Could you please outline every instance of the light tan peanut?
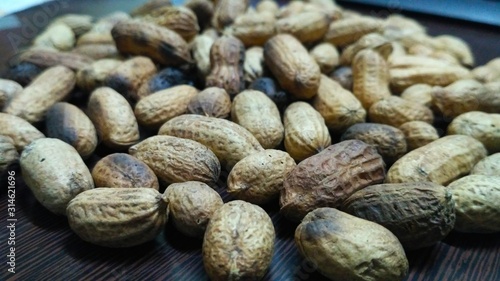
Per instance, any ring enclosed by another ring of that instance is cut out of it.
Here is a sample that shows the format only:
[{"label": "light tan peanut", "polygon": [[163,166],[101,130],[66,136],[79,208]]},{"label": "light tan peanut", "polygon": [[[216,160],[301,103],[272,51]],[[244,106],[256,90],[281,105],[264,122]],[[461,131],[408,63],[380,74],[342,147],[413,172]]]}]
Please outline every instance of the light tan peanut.
[{"label": "light tan peanut", "polygon": [[263,47],[253,47],[246,50],[245,55],[245,59],[243,68],[244,70],[244,80],[248,83],[252,83],[256,79],[263,76],[264,72],[264,62]]},{"label": "light tan peanut", "polygon": [[17,151],[13,140],[9,137],[4,135],[0,135],[0,175],[3,175],[5,171],[9,168],[10,165],[18,161],[19,157],[19,153]]},{"label": "light tan peanut", "polygon": [[375,50],[381,54],[384,59],[387,59],[391,54],[393,50],[393,46],[390,41],[379,33],[370,33],[363,36],[358,40],[354,43],[346,47],[342,52],[340,59],[340,63],[343,65],[351,65],[354,58],[359,51],[366,49],[371,49]]},{"label": "light tan peanut", "polygon": [[324,40],[335,45],[340,47],[348,45],[353,43],[362,37],[363,35],[381,30],[383,22],[378,19],[367,17],[353,17],[351,18],[347,18],[334,21],[330,24],[328,31],[325,36]]},{"label": "light tan peanut", "polygon": [[94,151],[98,143],[96,130],[93,124],[86,114],[77,107],[71,104],[64,102],[55,103],[47,112],[46,119],[46,129],[47,137],[60,139],[74,147],[83,159],[89,158]]},{"label": "light tan peanut", "polygon": [[33,141],[23,151],[20,158],[20,162],[23,178],[26,184],[30,189],[37,200],[39,202],[52,213],[60,215],[66,215],[66,208],[71,199],[84,191],[94,188],[94,183],[91,175],[87,167],[78,153],[72,146],[60,140],[51,138],[44,138]]},{"label": "light tan peanut", "polygon": [[131,247],[137,245],[153,240],[164,228],[168,218],[168,211],[166,203],[163,200],[161,195],[157,190],[150,188],[97,188],[80,194],[73,199],[69,204],[67,210],[68,221],[70,227],[81,239],[96,245],[115,248]]},{"label": "light tan peanut", "polygon": [[214,3],[210,0],[190,0],[186,1],[185,6],[193,11],[196,15],[198,24],[201,30],[203,30],[209,27],[210,27],[212,19],[214,12]]},{"label": "light tan peanut", "polygon": [[[67,98],[75,86],[75,75],[73,71],[63,66],[56,66],[47,69],[35,78],[28,86],[24,88],[22,92],[14,96],[10,101],[8,105],[4,108],[4,112],[20,117],[31,123],[38,122],[44,120],[47,110],[54,104]],[[54,80],[55,76],[58,78]]]},{"label": "light tan peanut", "polygon": [[500,108],[500,100],[497,96],[499,95],[493,91],[491,92],[482,84],[475,80],[469,79],[457,81],[443,88],[439,87],[434,87],[432,91],[433,104],[446,118],[453,118],[461,114],[472,111],[476,111],[499,112]]},{"label": "light tan peanut", "polygon": [[471,74],[468,70],[459,66],[444,66],[440,67],[430,66],[415,66],[417,67],[403,68],[390,68],[390,82],[391,88],[396,92],[401,92],[413,85],[422,83],[435,86],[446,86],[461,79],[465,79]]},{"label": "light tan peanut", "polygon": [[102,59],[94,62],[90,65],[81,69],[77,72],[76,79],[76,83],[79,88],[88,92],[90,92],[96,88],[103,86],[106,79],[110,73],[114,72],[122,63],[121,61],[114,59]]},{"label": "light tan peanut", "polygon": [[484,83],[489,82],[499,81],[500,79],[500,57],[493,59],[486,64],[482,66],[479,66],[473,69],[471,72],[474,78],[479,81]]},{"label": "light tan peanut", "polygon": [[392,165],[387,174],[386,183],[395,183],[429,181],[443,185],[446,185],[458,178],[469,173],[473,166],[482,159],[486,157],[487,152],[482,143],[469,136],[461,135],[449,135],[441,138],[408,153],[401,158]]},{"label": "light tan peanut", "polygon": [[472,111],[470,112],[464,113],[454,118],[447,128],[447,133],[451,135],[456,134],[467,135],[481,141],[489,153],[493,153],[500,152],[500,114],[496,114],[492,113],[490,114],[478,111]]},{"label": "light tan peanut", "polygon": [[296,15],[279,19],[276,23],[276,29],[277,33],[284,33],[291,34],[301,42],[305,44],[316,42],[322,39],[325,35],[329,28],[330,20],[328,16],[324,13],[319,11],[318,12],[313,11],[309,12],[302,12]]},{"label": "light tan peanut", "polygon": [[52,22],[57,23],[63,23],[70,27],[74,34],[77,37],[87,32],[92,28],[93,24],[92,22],[93,20],[92,16],[88,15],[80,14],[66,14],[57,18]]},{"label": "light tan peanut", "polygon": [[231,102],[230,97],[224,89],[215,87],[209,87],[199,93],[191,99],[188,105],[188,112],[192,114],[204,115],[210,117],[223,118],[223,119],[228,117],[231,111]]},{"label": "light tan peanut", "polygon": [[473,168],[470,174],[478,175],[493,176],[500,176],[500,153],[494,153],[496,154],[491,154],[491,155],[478,162]]},{"label": "light tan peanut", "polygon": [[210,52],[213,42],[214,44],[214,39],[209,36],[205,35],[197,35],[191,43],[191,50],[199,73],[201,77],[205,78],[209,74],[211,69],[210,58]]},{"label": "light tan peanut", "polygon": [[285,137],[284,140],[285,148],[292,158],[298,161],[300,161],[320,152],[331,144],[331,138],[328,129],[322,116],[310,104],[303,102],[294,102],[287,107],[284,114]]},{"label": "light tan peanut", "polygon": [[34,46],[47,47],[52,48],[63,51],[67,51],[73,48],[75,44],[75,35],[71,27],[64,23],[60,22],[58,23],[54,23],[50,25],[40,34],[34,39],[33,44]]},{"label": "light tan peanut", "polygon": [[88,44],[115,44],[111,33],[112,28],[120,21],[130,19],[130,15],[124,12],[114,12],[102,18],[96,23],[92,27],[89,31],[83,34],[78,38],[77,42],[77,46]]},{"label": "light tan peanut", "polygon": [[331,73],[335,68],[335,67],[339,65],[339,54],[335,46],[329,43],[322,43],[315,46],[310,52],[310,54],[314,59],[320,68],[321,72],[325,74]]},{"label": "light tan peanut", "polygon": [[368,110],[373,104],[382,99],[391,96],[391,93],[389,89],[389,78],[390,80],[389,71],[385,59],[377,52],[370,49],[359,51],[354,58],[352,66],[353,84],[353,93],[360,101],[365,109]]},{"label": "light tan peanut", "polygon": [[482,101],[481,106],[481,111],[492,113],[496,113],[500,112],[500,79],[497,80],[499,81],[493,82],[484,83],[485,91]]},{"label": "light tan peanut", "polygon": [[457,58],[461,63],[467,66],[474,66],[474,58],[469,46],[467,43],[458,37],[450,35],[441,35],[434,38],[440,45],[447,46],[442,50],[451,54]]},{"label": "light tan peanut", "polygon": [[266,64],[276,78],[283,89],[286,90],[299,99],[309,99],[316,95],[320,80],[321,74],[319,66],[309,54],[303,45],[295,38],[288,34],[279,34],[268,40],[264,47],[264,56]]},{"label": "light tan peanut", "polygon": [[217,0],[215,3],[214,15],[212,20],[212,24],[217,30],[222,31],[226,27],[232,24],[239,15],[244,14],[249,5],[249,0]]},{"label": "light tan peanut", "polygon": [[388,125],[373,123],[358,123],[348,128],[341,136],[341,141],[353,139],[361,140],[367,144],[374,146],[379,154],[383,157],[385,163],[389,165],[393,163],[407,152],[407,145],[405,137],[402,131],[394,127]]},{"label": "light tan peanut", "polygon": [[416,84],[409,87],[402,92],[400,96],[404,99],[410,102],[415,103],[421,104],[427,107],[431,107],[433,99],[432,96],[432,86],[425,84]]},{"label": "light tan peanut", "polygon": [[115,45],[113,44],[86,44],[84,45],[78,46],[71,51],[74,53],[86,56],[92,59],[97,60],[108,58],[115,58],[117,59],[121,57]]},{"label": "light tan peanut", "polygon": [[[403,248],[397,237],[386,228],[376,223],[353,216],[333,208],[318,208],[307,215],[295,231],[295,242],[302,256],[314,264],[319,272],[331,280],[350,280],[354,281],[371,280],[379,280],[394,281],[403,280],[408,273],[409,264]],[[374,263],[377,266],[369,266]],[[367,244],[368,240],[373,242]]]},{"label": "light tan peanut", "polygon": [[[307,2],[311,4],[315,9],[327,14],[332,20],[336,20],[342,17],[342,13],[343,13],[342,9],[333,1],[325,0],[308,0]],[[304,6],[304,10],[308,10],[309,5]]]},{"label": "light tan peanut", "polygon": [[169,135],[194,140],[206,146],[213,151],[223,166],[229,170],[240,160],[249,155],[264,150],[259,142],[248,130],[237,124],[224,119],[189,114],[176,117],[166,122],[160,129],[158,133],[161,135]]},{"label": "light tan peanut", "polygon": [[[261,280],[269,268],[274,251],[275,233],[274,227],[268,214],[261,208],[255,205],[239,200],[235,200],[225,204],[214,213],[211,218],[206,230],[203,242],[202,250],[204,267],[211,280],[243,280],[252,279]],[[235,233],[240,233],[240,235],[235,235]]]},{"label": "light tan peanut", "polygon": [[408,50],[408,54],[416,56],[421,57],[424,59],[427,58],[431,58],[436,59],[440,61],[458,65],[460,64],[460,62],[456,57],[449,53],[445,51],[443,51],[437,50],[429,46],[420,44],[416,44],[418,45],[411,46]]},{"label": "light tan peanut", "polygon": [[196,88],[186,85],[180,85],[156,92],[141,99],[136,105],[134,111],[136,118],[140,124],[149,127],[158,128],[173,117],[181,115],[187,112],[188,105],[192,98],[196,96],[198,92]]},{"label": "light tan peanut", "polygon": [[430,124],[426,122],[420,121],[411,121],[403,124],[398,128],[404,133],[407,145],[409,151],[413,150],[428,144],[438,139],[439,135],[436,129]]},{"label": "light tan peanut", "polygon": [[214,41],[210,51],[210,59],[211,69],[210,73],[206,78],[206,87],[215,87],[224,88],[227,92],[229,94],[233,96],[235,95],[244,89],[244,74],[243,67],[245,59],[245,49],[242,42],[236,38],[231,36],[223,36]]},{"label": "light tan peanut", "polygon": [[365,122],[366,116],[366,111],[359,100],[349,91],[343,88],[340,84],[324,75],[322,75],[318,93],[313,101],[313,106],[321,115],[324,118],[326,126],[330,129],[341,132],[354,124]]},{"label": "light tan peanut", "polygon": [[95,127],[101,141],[107,146],[114,149],[125,149],[139,141],[139,131],[137,122],[132,109],[126,99],[113,89],[106,87],[102,87],[93,91],[89,99],[87,107],[87,112]]},{"label": "light tan peanut", "polygon": [[214,153],[205,146],[195,141],[169,136],[162,135],[151,137],[133,146],[129,150],[130,154],[148,165],[160,179],[168,183],[173,183],[189,181],[198,181],[203,182],[211,186],[215,186],[220,174],[220,164]]},{"label": "light tan peanut", "polygon": [[262,0],[257,3],[256,8],[257,12],[269,12],[273,14],[274,16],[278,12],[279,8],[278,4],[275,1],[271,0]]},{"label": "light tan peanut", "polygon": [[465,69],[452,63],[447,62],[443,62],[443,61],[435,58],[418,56],[412,55],[407,55],[403,56],[399,56],[393,57],[388,61],[390,69],[407,69],[417,67],[433,67],[437,68],[450,67],[456,67],[461,69]]},{"label": "light tan peanut", "polygon": [[19,117],[13,115],[0,112],[0,135],[4,135],[11,138],[13,141],[14,145],[18,151],[22,151],[29,144],[33,141],[37,139],[43,138],[46,136],[27,121]]},{"label": "light tan peanut", "polygon": [[122,94],[125,98],[136,101],[143,97],[139,91],[140,87],[152,77],[157,71],[155,64],[148,57],[137,56],[127,60],[116,67],[108,73],[103,83],[104,85],[113,89]]},{"label": "light tan peanut", "polygon": [[5,79],[0,79],[0,112],[6,104],[16,95],[22,92],[23,88],[20,84],[14,81]]},{"label": "light tan peanut", "polygon": [[457,216],[454,228],[456,231],[470,233],[492,233],[500,231],[500,206],[498,203],[500,199],[500,177],[496,176],[470,175],[455,181],[448,185],[448,189],[452,194],[455,201],[456,216]]},{"label": "light tan peanut", "polygon": [[140,55],[148,57],[157,62],[164,65],[180,65],[191,61],[191,57],[187,43],[179,34],[167,28],[152,23],[139,20],[124,20],[115,25],[111,31],[114,40],[119,51],[124,54],[136,55]]},{"label": "light tan peanut", "polygon": [[164,7],[168,7],[172,5],[171,0],[149,0],[145,2],[145,3],[138,7],[133,10],[130,14],[135,17],[137,16],[141,16],[146,15],[156,10]]},{"label": "light tan peanut", "polygon": [[245,90],[236,96],[232,102],[231,115],[232,121],[240,125],[252,133],[262,146],[263,148],[267,149],[276,147],[282,142],[284,135],[284,128],[281,120],[280,113],[275,103],[266,95],[260,91],[252,90]]},{"label": "light tan peanut", "polygon": [[89,56],[83,55],[75,53],[67,52],[61,52],[52,50],[42,49],[30,49],[20,55],[20,61],[24,62],[28,62],[44,68],[48,67],[52,67],[61,65],[69,68],[76,71],[80,69],[84,68],[90,65],[93,61]]},{"label": "light tan peanut", "polygon": [[398,127],[405,123],[412,121],[423,121],[432,124],[434,120],[433,112],[426,106],[408,101],[397,96],[390,96],[377,102],[371,106],[368,112],[368,116],[371,122],[386,124]]},{"label": "light tan peanut", "polygon": [[114,153],[104,157],[96,163],[92,170],[92,176],[96,187],[107,187],[130,188],[137,188],[135,187],[159,189],[159,182],[154,172],[145,163],[134,157],[128,154],[122,153]]},{"label": "light tan peanut", "polygon": [[170,218],[177,230],[186,235],[192,237],[203,237],[207,226],[211,218],[216,210],[223,206],[223,201],[219,194],[213,189],[204,183],[193,181],[187,181],[187,182],[171,184],[167,188],[163,196],[168,204]]},{"label": "light tan peanut", "polygon": [[245,46],[263,46],[267,40],[273,36],[276,32],[275,23],[276,21],[274,15],[269,12],[261,12],[259,13],[247,13],[240,15],[235,19],[234,23],[225,30],[224,33],[231,35],[237,38],[242,41]]},{"label": "light tan peanut", "polygon": [[199,32],[199,27],[197,18],[193,11],[186,7],[180,6],[166,6],[159,8],[152,11],[143,17],[144,20],[148,21],[167,28],[177,33],[187,42],[191,41]]},{"label": "light tan peanut", "polygon": [[267,150],[256,153],[246,157],[237,163],[228,175],[227,184],[228,193],[238,199],[250,202],[256,204],[264,204],[278,197],[280,191],[283,187],[283,183],[285,178],[293,169],[296,165],[295,162],[288,153],[279,150],[267,149]]},{"label": "light tan peanut", "polygon": [[304,7],[306,3],[302,1],[292,1],[287,5],[280,7],[279,11],[276,13],[277,18],[282,18],[294,16],[304,11]]},{"label": "light tan peanut", "polygon": [[426,30],[425,27],[415,20],[405,16],[398,14],[391,14],[385,19],[384,26],[384,34],[388,31],[390,32],[402,34],[421,33],[425,33]]}]

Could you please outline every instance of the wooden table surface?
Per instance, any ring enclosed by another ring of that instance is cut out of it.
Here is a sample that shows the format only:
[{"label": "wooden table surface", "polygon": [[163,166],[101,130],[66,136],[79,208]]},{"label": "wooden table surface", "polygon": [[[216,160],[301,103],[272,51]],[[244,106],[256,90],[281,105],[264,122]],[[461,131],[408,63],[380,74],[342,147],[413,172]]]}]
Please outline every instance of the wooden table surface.
[{"label": "wooden table surface", "polygon": [[[22,179],[18,168],[14,166],[11,170],[16,172],[15,223],[15,274],[9,273],[6,256],[9,252],[8,240],[7,181],[6,175],[1,177],[0,210],[0,244],[1,266],[0,280],[170,280],[208,280],[203,268],[201,257],[201,240],[186,238],[174,229],[170,223],[154,241],[136,247],[124,249],[110,249],[92,245],[81,240],[70,230],[66,218],[53,215],[37,203]],[[478,281],[500,281],[500,234],[480,235],[464,234],[452,232],[446,239],[435,246],[407,253],[410,264],[410,272],[406,279],[413,281],[435,280]],[[301,258],[293,242],[293,234],[296,226],[279,215],[277,202],[273,202],[263,207],[271,217],[276,229],[275,253],[270,270],[263,280],[326,280],[309,264]],[[461,36],[472,46],[478,63],[482,64],[495,57],[500,56],[500,33],[497,27],[479,25],[447,19],[410,14],[428,28],[429,33],[433,35],[446,33]],[[72,12],[84,13],[100,16],[117,9],[128,11],[142,1],[57,1],[58,6],[52,6],[55,15]],[[0,30],[0,64],[3,68],[22,45],[12,44],[9,34],[22,32],[19,27]],[[349,4],[339,1],[345,6],[371,15],[383,15],[389,12],[398,12],[398,9],[376,8]],[[37,8],[19,14],[20,19],[31,20],[43,9]],[[88,161],[89,167],[97,159],[109,153],[106,149],[98,148],[96,157]],[[219,190],[225,201],[231,200],[224,191],[224,175],[219,183]],[[5,23],[4,19],[0,19],[0,29]],[[42,30],[42,25],[35,28]]]}]

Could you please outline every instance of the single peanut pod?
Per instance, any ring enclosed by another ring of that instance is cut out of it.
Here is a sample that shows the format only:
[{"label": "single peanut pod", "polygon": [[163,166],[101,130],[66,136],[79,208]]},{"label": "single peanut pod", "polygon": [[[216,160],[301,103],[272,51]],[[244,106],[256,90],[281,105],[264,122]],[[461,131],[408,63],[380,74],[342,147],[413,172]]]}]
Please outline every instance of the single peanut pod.
[{"label": "single peanut pod", "polygon": [[354,58],[359,51],[366,49],[371,49],[375,50],[381,54],[384,59],[387,59],[391,54],[393,50],[393,47],[390,41],[379,33],[370,33],[365,35],[358,40],[354,43],[346,47],[342,52],[340,59],[340,63],[343,65],[351,65]]},{"label": "single peanut pod", "polygon": [[214,15],[212,20],[212,24],[217,30],[222,31],[226,27],[231,25],[239,15],[244,14],[249,5],[249,0],[217,0],[215,3]]},{"label": "single peanut pod", "polygon": [[174,117],[181,115],[187,112],[188,105],[192,98],[197,95],[198,91],[196,88],[186,85],[181,85],[156,92],[141,99],[135,106],[134,112],[138,122],[142,125],[149,127],[158,128],[166,122]]},{"label": "single peanut pod", "polygon": [[329,43],[322,43],[315,46],[310,52],[310,54],[314,59],[320,68],[321,72],[324,74],[328,74],[332,72],[335,68],[335,67],[339,65],[339,54],[335,46]]},{"label": "single peanut pod", "polygon": [[231,115],[232,121],[240,125],[252,133],[262,146],[263,148],[268,149],[277,147],[282,142],[284,135],[284,128],[281,120],[280,113],[275,103],[270,98],[260,91],[252,90],[245,90],[236,96],[232,102]]},{"label": "single peanut pod", "polygon": [[26,184],[30,189],[37,200],[40,203],[51,212],[58,215],[66,215],[66,208],[69,202],[80,193],[95,187],[90,172],[82,159],[74,148],[70,145],[60,140],[51,138],[43,138],[34,141],[27,146],[23,151],[21,155],[20,162],[23,178]]},{"label": "single peanut pod", "polygon": [[33,44],[34,46],[45,47],[53,48],[62,51],[67,51],[73,48],[75,44],[75,35],[71,27],[66,24],[62,22],[56,22],[51,24],[41,33],[34,39]]},{"label": "single peanut pod", "polygon": [[73,199],[68,205],[67,212],[68,220],[70,227],[82,240],[101,246],[115,248],[132,247],[152,240],[164,229],[168,216],[168,208],[161,195],[157,190],[150,188],[97,188],[80,194]]},{"label": "single peanut pod", "polygon": [[494,233],[500,231],[500,206],[498,203],[500,199],[500,177],[496,176],[470,175],[452,182],[447,188],[451,193],[455,201],[456,216],[457,216],[454,228],[457,232],[474,233]]},{"label": "single peanut pod", "polygon": [[436,129],[431,124],[421,121],[410,121],[402,124],[399,128],[405,136],[406,141],[407,145],[409,151],[413,150],[428,144],[438,139],[439,139],[439,135]]},{"label": "single peanut pod", "polygon": [[329,28],[326,34],[325,33],[324,41],[340,47],[353,43],[359,39],[364,35],[370,33],[379,31],[382,27],[383,22],[378,19],[367,17],[354,17],[350,18],[347,18],[334,21],[330,24]]},{"label": "single peanut pod", "polygon": [[151,22],[156,24],[167,28],[177,33],[187,42],[191,41],[198,33],[199,31],[198,21],[195,13],[188,8],[181,6],[165,6],[154,10],[141,18],[146,21]]},{"label": "single peanut pod", "polygon": [[411,86],[406,89],[401,93],[400,97],[410,102],[415,103],[421,104],[427,107],[431,107],[433,101],[432,94],[432,86],[431,86],[427,84],[416,84]]},{"label": "single peanut pod", "polygon": [[142,84],[146,83],[157,71],[155,64],[148,57],[137,56],[127,60],[116,67],[110,72],[109,72],[104,81],[104,86],[110,87],[118,92],[128,99],[136,101],[143,97],[139,95],[139,90]]},{"label": "single peanut pod", "polygon": [[93,61],[91,58],[85,55],[69,52],[59,52],[51,50],[43,49],[29,49],[21,54],[19,58],[21,62],[28,62],[44,68],[57,66],[61,65],[69,68],[73,70],[77,71],[90,65]]},{"label": "single peanut pod", "polygon": [[119,58],[120,56],[119,52],[114,44],[87,44],[78,46],[72,50],[72,53],[80,54],[81,55],[86,56],[92,59],[97,60],[108,58]]},{"label": "single peanut pod", "polygon": [[285,33],[290,34],[304,44],[313,43],[318,41],[322,39],[325,35],[329,28],[330,20],[327,14],[317,11],[319,12],[302,12],[297,15],[292,16],[279,19],[276,23],[276,29],[277,33]]},{"label": "single peanut pod", "polygon": [[408,153],[402,157],[392,165],[387,174],[386,183],[402,183],[409,182],[430,181],[442,185],[446,185],[458,178],[469,173],[475,164],[487,156],[487,152],[481,142],[469,136],[461,135],[446,136],[414,150]]},{"label": "single peanut pod", "polygon": [[87,113],[95,126],[99,137],[106,146],[115,149],[125,149],[139,141],[139,131],[137,122],[132,109],[126,99],[113,89],[106,87],[102,87],[93,91],[89,99],[87,107]]},{"label": "single peanut pod", "polygon": [[149,0],[145,2],[145,3],[131,11],[131,15],[135,17],[140,16],[146,15],[156,10],[164,7],[168,7],[172,5],[171,0]]},{"label": "single peanut pod", "polygon": [[205,78],[209,74],[211,69],[210,58],[210,52],[213,42],[214,44],[214,39],[209,36],[205,35],[197,35],[191,43],[191,50],[199,73],[201,77]]},{"label": "single peanut pod", "polygon": [[478,140],[483,144],[490,154],[500,152],[500,114],[496,114],[492,113],[490,114],[478,111],[472,111],[470,112],[464,113],[454,118],[447,128],[447,133],[450,135],[457,134],[470,136]]},{"label": "single peanut pod", "polygon": [[168,204],[169,212],[170,217],[176,229],[185,235],[192,237],[203,237],[208,224],[215,211],[223,206],[223,200],[217,192],[209,186],[204,183],[195,181],[188,181],[181,183],[175,183],[168,186],[163,196]]},{"label": "single peanut pod", "polygon": [[327,127],[332,130],[340,132],[357,123],[365,122],[366,116],[366,111],[359,100],[349,91],[343,88],[340,84],[324,75],[322,75],[318,93],[313,101],[313,106],[321,115],[324,119]]},{"label": "single peanut pod", "polygon": [[186,1],[185,6],[193,11],[196,16],[198,24],[201,30],[203,30],[209,27],[210,27],[212,19],[214,12],[214,3],[210,0],[190,0]]},{"label": "single peanut pod", "polygon": [[[76,81],[74,72],[68,68],[63,66],[56,66],[47,69],[43,72],[33,81],[18,94],[13,97],[9,103],[4,109],[4,112],[20,117],[31,123],[38,122],[44,120],[47,110],[54,104],[67,98],[73,89]],[[58,79],[54,80],[55,76]]]},{"label": "single peanut pod", "polygon": [[283,187],[283,183],[285,178],[293,169],[296,165],[295,162],[288,153],[279,150],[267,149],[267,150],[247,156],[236,164],[229,174],[227,180],[227,185],[228,193],[238,199],[250,202],[254,204],[264,204],[277,197]]},{"label": "single peanut pod", "polygon": [[116,153],[105,156],[97,162],[92,170],[92,176],[96,187],[136,188],[135,187],[159,189],[159,182],[154,172],[145,163],[134,157],[128,154],[122,153]]},{"label": "single peanut pod", "polygon": [[200,92],[191,99],[188,105],[188,112],[192,114],[196,114],[211,117],[221,118],[224,119],[228,117],[231,111],[231,100],[229,95],[224,89],[215,87],[210,87]]},{"label": "single peanut pod", "polygon": [[119,12],[114,12],[100,19],[95,23],[89,31],[83,34],[78,38],[77,42],[77,46],[88,44],[115,44],[111,33],[112,28],[119,22],[125,20],[130,20],[130,15],[124,12],[117,11]]},{"label": "single peanut pod", "polygon": [[365,109],[368,110],[376,102],[391,96],[391,93],[389,89],[389,78],[390,80],[389,71],[385,59],[377,52],[370,49],[359,51],[354,58],[352,66],[353,84],[353,93],[360,101]]},{"label": "single peanut pod", "polygon": [[416,66],[418,67],[402,68],[390,68],[390,81],[391,89],[397,92],[401,92],[413,85],[422,83],[434,86],[446,86],[461,79],[465,79],[470,76],[470,71],[460,66],[443,66],[439,67],[429,66]]},{"label": "single peanut pod", "polygon": [[232,25],[227,28],[224,32],[226,34],[231,35],[241,40],[246,47],[253,46],[263,46],[267,40],[273,36],[276,32],[275,23],[276,21],[274,15],[268,12],[263,12],[259,13],[246,13],[241,15],[237,17]]},{"label": "single peanut pod", "polygon": [[57,23],[63,23],[70,27],[76,37],[77,37],[87,32],[93,27],[93,22],[92,24],[93,19],[92,16],[88,15],[80,14],[66,14],[57,18],[52,22]]},{"label": "single peanut pod", "polygon": [[276,17],[280,19],[281,18],[291,17],[296,15],[304,11],[304,7],[306,3],[302,1],[293,1],[286,5],[282,6],[276,14]]},{"label": "single peanut pod", "polygon": [[500,56],[499,58],[495,58],[490,61],[486,64],[482,66],[479,66],[473,69],[471,72],[474,78],[475,79],[479,81],[484,83],[497,81],[500,80]]},{"label": "single peanut pod", "polygon": [[90,65],[78,71],[76,77],[76,83],[79,88],[85,91],[90,92],[99,87],[103,86],[106,79],[110,73],[111,73],[123,63],[119,60],[113,59],[102,59],[94,62]]},{"label": "single peanut pod", "polygon": [[158,136],[153,136],[133,146],[129,149],[129,153],[149,166],[160,179],[168,183],[173,183],[189,181],[200,181],[214,187],[219,177],[221,166],[214,153],[205,146],[195,141],[170,136],[160,135]]},{"label": "single peanut pod", "polygon": [[326,0],[310,0],[306,1],[308,2],[304,9],[306,11],[310,9],[314,9],[322,12],[328,15],[332,20],[336,20],[340,19],[343,15],[344,10],[343,12],[342,10],[334,1]]},{"label": "single peanut pod", "polygon": [[416,67],[433,67],[437,68],[450,67],[454,67],[463,68],[455,64],[447,62],[443,62],[443,61],[435,58],[422,56],[409,55],[393,57],[388,61],[390,69],[410,69]]},{"label": "single peanut pod", "polygon": [[241,126],[228,120],[217,118],[190,114],[186,114],[174,118],[166,122],[159,130],[158,134],[163,135],[169,135],[194,140],[206,146],[213,151],[223,166],[229,170],[240,160],[249,155],[264,150],[257,139],[247,130]]},{"label": "single peanut pod", "polygon": [[498,94],[494,92],[489,92],[485,86],[476,80],[468,79],[463,79],[455,82],[443,88],[439,87],[434,87],[432,91],[433,104],[446,118],[453,118],[461,114],[472,111],[478,111],[499,112],[500,108],[500,98],[495,98]]},{"label": "single peanut pod", "polygon": [[262,77],[264,73],[264,56],[262,47],[253,47],[246,50],[245,55],[245,59],[243,68],[244,70],[244,78],[246,83],[251,83],[258,78]]},{"label": "single peanut pod", "polygon": [[481,111],[487,112],[490,113],[496,113],[500,112],[500,79],[499,79],[495,82],[489,82],[484,84],[485,90],[484,97],[480,100],[485,101],[481,103]]},{"label": "single peanut pod", "polygon": [[397,96],[390,96],[377,102],[371,106],[368,112],[368,117],[372,122],[385,124],[398,127],[405,123],[412,121],[421,121],[432,124],[434,120],[434,116],[432,110],[423,105],[405,100]]},{"label": "single peanut pod", "polygon": [[257,3],[256,8],[257,12],[261,13],[262,12],[269,12],[274,15],[278,12],[279,8],[278,4],[275,1],[271,0],[262,0]]},{"label": "single peanut pod", "polygon": [[319,66],[309,54],[303,45],[294,37],[288,34],[279,34],[268,40],[264,47],[264,56],[266,64],[276,78],[283,89],[286,90],[299,99],[308,99],[314,97],[316,94],[320,83],[321,73]]},{"label": "single peanut pod", "polygon": [[325,121],[319,112],[315,110],[312,106],[304,102],[294,102],[287,107],[284,114],[284,119],[285,135],[284,142],[286,151],[290,154],[291,157],[297,161],[301,161],[320,152],[327,147],[331,145],[331,138],[328,129],[325,124]]},{"label": "single peanut pod", "polygon": [[206,78],[206,87],[217,87],[224,88],[229,94],[233,96],[240,92],[244,89],[244,74],[243,67],[245,59],[245,49],[243,43],[235,37],[229,36],[224,36],[217,39],[213,44],[210,51],[210,59],[211,69],[210,73]]},{"label": "single peanut pod", "polygon": [[4,135],[12,139],[17,151],[22,151],[29,144],[36,139],[45,138],[45,135],[27,121],[19,117],[9,114],[0,112],[0,135]]},{"label": "single peanut pod", "polygon": [[385,163],[389,164],[393,163],[407,152],[407,145],[405,136],[401,130],[392,126],[374,123],[358,123],[348,128],[341,136],[341,141],[353,139],[360,140],[375,147],[377,151],[383,158]]},{"label": "single peanut pod", "polygon": [[139,20],[124,20],[115,25],[111,31],[113,38],[119,51],[124,54],[144,56],[148,57],[157,62],[164,65],[180,65],[186,63],[191,62],[191,57],[187,43],[179,34],[167,28],[152,23]]},{"label": "single peanut pod", "polygon": [[17,151],[13,140],[9,137],[4,135],[0,135],[0,175],[3,175],[5,171],[9,168],[10,165],[18,161],[19,157],[19,153]]},{"label": "single peanut pod", "polygon": [[86,114],[77,107],[71,104],[64,102],[55,103],[47,112],[46,121],[46,127],[47,137],[60,139],[74,147],[83,159],[90,157],[98,144],[97,133],[92,121],[88,118]]},{"label": "single peanut pod", "polygon": [[16,95],[22,92],[23,88],[20,84],[14,81],[6,79],[0,79],[0,110],[2,110],[5,105]]},{"label": "single peanut pod", "polygon": [[496,154],[491,154],[491,155],[478,162],[473,168],[470,174],[478,175],[493,176],[500,176],[500,153],[494,153]]},{"label": "single peanut pod", "polygon": [[458,59],[463,65],[470,66],[474,66],[474,58],[469,46],[466,42],[458,37],[449,35],[442,35],[434,38],[434,40],[437,40],[439,44],[446,46],[443,50],[450,53]]}]

